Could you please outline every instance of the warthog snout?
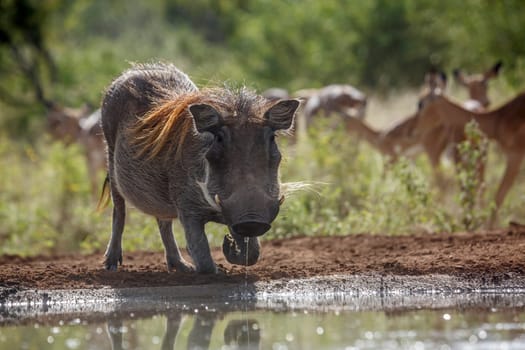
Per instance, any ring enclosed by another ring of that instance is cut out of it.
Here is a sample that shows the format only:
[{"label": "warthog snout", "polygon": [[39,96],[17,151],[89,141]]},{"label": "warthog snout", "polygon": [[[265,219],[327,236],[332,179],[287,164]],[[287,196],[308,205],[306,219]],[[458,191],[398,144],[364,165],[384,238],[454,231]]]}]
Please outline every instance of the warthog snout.
[{"label": "warthog snout", "polygon": [[271,227],[271,225],[265,222],[253,221],[246,221],[238,223],[232,225],[233,231],[237,234],[241,236],[248,237],[255,237],[260,236],[267,232]]},{"label": "warthog snout", "polygon": [[263,235],[271,228],[271,224],[278,214],[281,201],[271,198],[265,193],[259,190],[252,189],[244,191],[237,191],[224,201],[220,200],[217,201],[228,224],[235,234],[245,237],[257,237]]}]

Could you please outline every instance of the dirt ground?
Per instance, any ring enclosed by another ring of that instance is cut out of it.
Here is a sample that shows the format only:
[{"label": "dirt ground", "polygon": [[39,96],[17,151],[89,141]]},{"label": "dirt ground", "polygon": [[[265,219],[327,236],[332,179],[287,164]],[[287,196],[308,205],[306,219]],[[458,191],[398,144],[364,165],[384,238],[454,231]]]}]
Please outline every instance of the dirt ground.
[{"label": "dirt ground", "polygon": [[105,271],[102,267],[102,253],[87,255],[76,254],[25,258],[14,256],[0,256],[0,286],[18,290],[29,289],[72,289],[81,288],[161,286],[189,285],[213,283],[244,283],[246,277],[251,282],[290,278],[297,278],[338,274],[358,274],[375,273],[397,275],[422,275],[435,273],[466,277],[505,278],[509,272],[525,276],[525,226],[512,226],[507,229],[472,233],[447,233],[419,234],[407,236],[390,236],[365,234],[331,237],[301,237],[263,242],[261,258],[256,265],[248,267],[231,265],[225,261],[220,248],[213,249],[214,259],[225,273],[217,275],[202,275],[167,272],[163,252],[125,252],[122,265],[117,272]]}]

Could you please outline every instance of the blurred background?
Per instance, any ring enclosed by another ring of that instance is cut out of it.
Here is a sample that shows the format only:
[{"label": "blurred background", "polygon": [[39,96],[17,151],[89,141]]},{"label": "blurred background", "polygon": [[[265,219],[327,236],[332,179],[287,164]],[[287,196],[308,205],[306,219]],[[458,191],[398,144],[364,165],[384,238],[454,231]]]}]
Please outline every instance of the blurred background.
[{"label": "blurred background", "polygon": [[[225,81],[244,84],[260,92],[276,87],[292,91],[320,88],[330,84],[350,84],[368,95],[365,121],[374,129],[383,130],[414,113],[426,71],[436,66],[448,75],[447,94],[458,102],[468,98],[466,90],[451,78],[455,67],[471,73],[484,72],[500,60],[503,64],[499,74],[490,83],[491,109],[509,100],[525,88],[525,1],[467,0],[463,1],[379,0],[356,1],[318,0],[157,0],[143,1],[61,0],[0,0],[0,253],[30,255],[68,251],[90,252],[103,250],[109,238],[111,209],[96,213],[96,196],[105,172],[89,163],[93,129],[86,118],[98,109],[105,87],[133,62],[171,61],[189,75],[198,86],[217,85]],[[284,155],[281,174],[283,182],[305,181],[311,185],[288,197],[267,239],[297,235],[329,235],[367,232],[395,234],[483,229],[505,164],[496,145],[489,144],[484,193],[475,198],[463,189],[460,172],[444,157],[441,165],[445,182],[435,183],[429,160],[422,155],[403,158],[393,164],[366,142],[347,132],[337,116],[316,120],[308,130],[308,137],[295,142],[282,136],[279,141]],[[123,241],[124,249],[163,249],[154,219],[130,209]],[[506,226],[509,220],[525,219],[524,178],[521,174],[501,209],[497,226]],[[211,244],[219,244],[226,230],[212,223],[207,229]],[[185,246],[181,228],[175,224],[178,241]],[[83,121],[79,126],[66,124],[70,118]]]}]

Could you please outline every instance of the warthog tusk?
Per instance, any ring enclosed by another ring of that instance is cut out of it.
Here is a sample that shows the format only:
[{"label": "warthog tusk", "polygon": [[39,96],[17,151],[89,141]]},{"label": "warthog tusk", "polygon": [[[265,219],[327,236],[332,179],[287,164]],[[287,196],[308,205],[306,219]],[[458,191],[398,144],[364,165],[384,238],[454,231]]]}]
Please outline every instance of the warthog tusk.
[{"label": "warthog tusk", "polygon": [[279,199],[279,205],[282,205],[285,200],[285,196],[283,194]]},{"label": "warthog tusk", "polygon": [[215,194],[214,199],[216,204],[220,207],[221,207],[221,202],[218,194]]}]

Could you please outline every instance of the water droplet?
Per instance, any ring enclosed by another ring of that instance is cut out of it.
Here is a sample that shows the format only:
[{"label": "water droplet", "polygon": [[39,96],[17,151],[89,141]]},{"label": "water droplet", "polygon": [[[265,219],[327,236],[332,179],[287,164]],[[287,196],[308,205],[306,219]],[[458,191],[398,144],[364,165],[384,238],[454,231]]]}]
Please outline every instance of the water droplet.
[{"label": "water droplet", "polygon": [[272,350],[287,350],[288,348],[286,344],[278,343],[273,343],[272,346]]},{"label": "water droplet", "polygon": [[451,320],[451,315],[447,313],[446,313],[444,314],[443,315],[443,319],[447,321]]},{"label": "water droplet", "polygon": [[425,349],[425,345],[424,343],[420,341],[416,341],[414,344],[413,348],[416,350],[423,350]]},{"label": "water droplet", "polygon": [[55,334],[59,334],[60,332],[60,328],[58,327],[52,327],[51,330],[52,333]]},{"label": "water droplet", "polygon": [[487,332],[484,330],[480,330],[478,333],[478,334],[479,339],[483,339],[482,340],[487,338]]},{"label": "water droplet", "polygon": [[54,337],[52,336],[48,336],[47,339],[47,341],[49,344],[53,344],[54,342]]},{"label": "water droplet", "polygon": [[320,335],[324,334],[324,330],[323,327],[319,326],[316,328],[316,332],[319,336]]},{"label": "water droplet", "polygon": [[70,349],[75,349],[79,347],[81,343],[79,339],[75,338],[70,338],[66,340],[66,346]]},{"label": "water droplet", "polygon": [[469,343],[474,344],[472,343],[477,343],[478,339],[476,335],[471,335],[469,338]]}]

